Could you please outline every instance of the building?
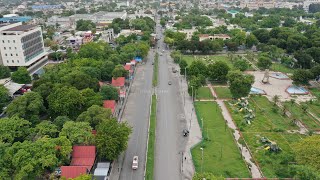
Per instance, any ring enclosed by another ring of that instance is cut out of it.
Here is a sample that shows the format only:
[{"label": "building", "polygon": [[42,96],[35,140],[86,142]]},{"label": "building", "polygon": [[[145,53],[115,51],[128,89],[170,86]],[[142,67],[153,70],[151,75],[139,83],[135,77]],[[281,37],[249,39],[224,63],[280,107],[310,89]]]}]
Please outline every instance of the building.
[{"label": "building", "polygon": [[72,48],[73,49],[79,49],[80,47],[83,43],[83,37],[77,36],[72,36],[66,39],[67,43],[67,46]]},{"label": "building", "polygon": [[126,37],[127,37],[133,34],[139,35],[143,35],[143,32],[140,30],[134,30],[128,29],[124,29],[122,30],[121,30],[119,34],[116,36],[118,37],[122,35]]},{"label": "building", "polygon": [[76,25],[76,22],[81,19],[86,20],[90,20],[95,23],[110,24],[112,23],[113,19],[119,18],[124,19],[128,18],[127,17],[127,12],[96,12],[98,13],[90,14],[76,14],[69,17],[70,22],[73,26]]},{"label": "building", "polygon": [[110,162],[99,162],[98,164],[97,162],[97,167],[94,172],[94,179],[99,180],[105,180],[109,178],[107,178],[110,174],[111,165]]},{"label": "building", "polygon": [[307,0],[303,1],[303,8],[307,13],[309,10],[309,6],[312,4],[319,4],[320,2],[320,0]]},{"label": "building", "polygon": [[103,107],[111,110],[112,114],[114,114],[116,107],[116,101],[114,100],[104,100],[103,103]]},{"label": "building", "polygon": [[91,31],[88,31],[84,33],[83,38],[83,44],[85,44],[93,41],[93,36]]},{"label": "building", "polygon": [[2,16],[4,17],[0,18],[0,24],[7,23],[14,23],[21,22],[26,23],[31,21],[32,19],[32,17],[26,16]]},{"label": "building", "polygon": [[47,58],[47,54],[44,49],[43,37],[42,34],[41,27],[34,25],[30,25],[24,24],[20,23],[8,24],[4,24],[0,25],[0,49],[1,55],[0,64],[11,67],[24,66],[28,67],[34,64]]},{"label": "building", "polygon": [[112,84],[111,82],[112,86],[122,88],[125,86],[125,77],[119,77],[117,78],[112,78]]},{"label": "building", "polygon": [[195,31],[196,33],[197,29],[182,29],[184,30],[180,30],[177,32],[184,33],[186,34],[186,38],[187,40],[191,40],[192,37]]},{"label": "building", "polygon": [[267,8],[265,9],[275,8],[276,5],[275,0],[242,0],[244,1],[240,1],[240,7],[243,8],[248,8],[249,10],[253,10],[261,8]]},{"label": "building", "polygon": [[199,37],[199,41],[203,41],[208,39],[213,40],[218,39],[227,40],[231,38],[229,35],[225,34],[214,34],[213,36],[208,34],[200,34]]},{"label": "building", "polygon": [[51,26],[49,25],[54,26],[56,26],[57,23],[58,25],[59,23],[60,27],[65,28],[69,28],[71,27],[71,23],[69,17],[63,17],[53,16],[47,19],[49,20],[46,21],[46,25]]},{"label": "building", "polygon": [[109,43],[114,41],[114,32],[112,28],[110,29],[108,29],[101,32],[101,36],[100,39],[104,41]]}]

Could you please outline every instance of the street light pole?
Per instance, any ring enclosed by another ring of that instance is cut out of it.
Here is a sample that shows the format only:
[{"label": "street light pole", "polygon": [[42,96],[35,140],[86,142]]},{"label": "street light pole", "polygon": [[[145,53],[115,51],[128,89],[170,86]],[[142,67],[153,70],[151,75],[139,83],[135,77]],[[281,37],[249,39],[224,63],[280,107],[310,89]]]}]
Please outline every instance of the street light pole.
[{"label": "street light pole", "polygon": [[202,158],[201,167],[201,174],[203,171],[203,151],[204,149],[202,147],[200,148],[202,152],[202,157],[201,160]]}]

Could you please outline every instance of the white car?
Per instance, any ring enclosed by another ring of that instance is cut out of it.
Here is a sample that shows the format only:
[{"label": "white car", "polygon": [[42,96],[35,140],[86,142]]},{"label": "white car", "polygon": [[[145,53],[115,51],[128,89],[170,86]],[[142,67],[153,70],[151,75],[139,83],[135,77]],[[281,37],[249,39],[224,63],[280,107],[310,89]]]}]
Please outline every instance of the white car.
[{"label": "white car", "polygon": [[134,170],[138,169],[138,156],[134,156],[133,158],[132,169]]}]

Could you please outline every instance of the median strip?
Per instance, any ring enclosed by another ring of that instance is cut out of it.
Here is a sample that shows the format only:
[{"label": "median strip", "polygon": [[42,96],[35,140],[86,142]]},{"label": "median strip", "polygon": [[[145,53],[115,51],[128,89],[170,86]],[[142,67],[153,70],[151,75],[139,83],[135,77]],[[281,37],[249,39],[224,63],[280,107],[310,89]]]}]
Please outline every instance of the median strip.
[{"label": "median strip", "polygon": [[149,129],[148,144],[147,155],[146,170],[146,174],[145,179],[148,180],[153,180],[154,174],[154,166],[155,142],[156,121],[156,115],[157,103],[157,99],[155,94],[153,94],[152,97],[151,105],[151,109],[149,123]]},{"label": "median strip", "polygon": [[158,83],[158,63],[159,55],[160,54],[156,53],[154,58],[153,77],[153,82],[152,80],[153,87],[156,87]]}]

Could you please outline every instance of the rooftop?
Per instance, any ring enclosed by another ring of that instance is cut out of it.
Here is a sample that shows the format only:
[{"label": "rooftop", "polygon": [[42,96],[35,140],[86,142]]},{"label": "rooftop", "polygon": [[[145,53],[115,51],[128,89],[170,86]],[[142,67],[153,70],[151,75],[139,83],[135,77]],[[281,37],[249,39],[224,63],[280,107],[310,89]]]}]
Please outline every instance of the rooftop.
[{"label": "rooftop", "polygon": [[124,86],[125,82],[125,77],[117,77],[119,78],[114,79],[116,78],[112,78],[112,83],[111,84],[116,87],[120,87]]},{"label": "rooftop", "polygon": [[37,26],[35,25],[20,25],[15,27],[14,27],[4,30],[5,31],[27,31],[32,29]]},{"label": "rooftop", "polygon": [[116,104],[115,100],[104,100],[103,102],[103,106],[104,108],[108,108],[111,109],[111,110],[113,114],[116,106]]},{"label": "rooftop", "polygon": [[75,178],[81,175],[82,174],[87,174],[88,171],[86,167],[84,166],[62,166],[61,169],[61,176],[66,178],[67,179],[71,178]]}]

